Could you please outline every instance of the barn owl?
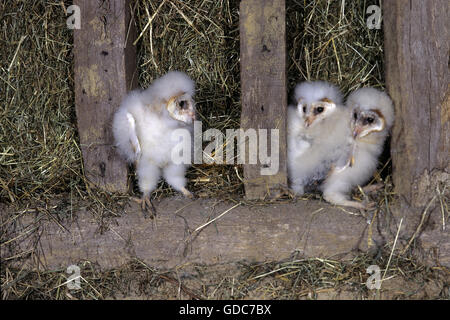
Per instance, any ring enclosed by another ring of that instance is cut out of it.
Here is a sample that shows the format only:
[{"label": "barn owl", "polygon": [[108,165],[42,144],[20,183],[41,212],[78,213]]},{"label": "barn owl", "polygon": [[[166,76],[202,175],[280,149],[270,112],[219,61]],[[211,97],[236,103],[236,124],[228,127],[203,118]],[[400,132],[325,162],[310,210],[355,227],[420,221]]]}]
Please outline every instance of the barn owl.
[{"label": "barn owl", "polygon": [[186,182],[185,174],[188,164],[176,164],[171,157],[172,149],[180,142],[171,139],[173,131],[184,127],[192,134],[195,117],[195,104],[193,97],[195,90],[194,82],[183,72],[173,71],[156,80],[145,90],[134,90],[127,95],[114,115],[112,126],[115,144],[120,154],[129,162],[135,164],[139,188],[142,193],[141,204],[144,213],[150,210],[154,211],[150,198],[151,192],[155,189],[162,174],[167,183],[187,197],[192,197],[191,193],[185,188]]},{"label": "barn owl", "polygon": [[349,200],[348,194],[354,186],[365,184],[377,168],[379,156],[383,150],[385,140],[394,121],[394,110],[392,101],[387,94],[374,88],[361,88],[352,93],[347,99],[346,104],[350,112],[350,133],[353,139],[352,148],[350,155],[350,161],[344,166],[340,168],[333,168],[326,179],[321,186],[324,199],[333,204],[348,206],[363,209],[371,207],[374,204],[365,204],[355,201]]},{"label": "barn owl", "polygon": [[304,188],[310,183],[324,178],[332,162],[337,162],[344,152],[342,146],[346,136],[345,132],[349,130],[349,126],[344,124],[342,119],[348,119],[346,108],[342,104],[342,95],[337,87],[327,82],[321,81],[299,83],[296,87],[294,95],[297,106],[288,106],[288,139],[288,174],[291,188],[296,194],[300,195],[304,193]]}]

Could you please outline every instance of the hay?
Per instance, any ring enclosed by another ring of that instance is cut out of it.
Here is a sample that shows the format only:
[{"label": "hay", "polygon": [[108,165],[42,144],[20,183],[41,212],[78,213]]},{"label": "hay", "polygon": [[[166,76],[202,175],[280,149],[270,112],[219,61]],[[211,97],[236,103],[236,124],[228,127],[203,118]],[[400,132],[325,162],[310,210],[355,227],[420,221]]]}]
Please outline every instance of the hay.
[{"label": "hay", "polygon": [[380,5],[380,1],[375,0],[369,1],[329,1],[325,0],[311,1],[287,0],[287,9],[288,79],[291,90],[299,80],[327,80],[339,85],[344,94],[363,86],[371,86],[382,87],[384,83],[383,60],[383,33],[381,29],[369,29],[366,24],[367,17],[366,8],[371,5]]},{"label": "hay", "polygon": [[366,284],[369,276],[366,269],[371,265],[379,265],[381,272],[386,269],[390,251],[386,248],[374,256],[366,254],[359,254],[350,261],[314,258],[308,259],[292,259],[285,261],[250,264],[243,262],[235,264],[210,266],[197,265],[180,267],[172,270],[160,270],[147,265],[139,260],[134,260],[118,268],[102,271],[97,264],[87,261],[81,261],[77,264],[80,268],[80,290],[70,290],[66,285],[70,274],[65,269],[49,271],[24,270],[7,267],[0,274],[2,286],[2,299],[47,299],[51,300],[102,299],[204,299],[212,300],[219,299],[337,299],[449,299],[448,269],[425,267],[404,256],[394,255],[387,270],[387,276],[381,285],[380,290],[369,289]]},{"label": "hay", "polygon": [[60,3],[39,1],[1,1],[0,6],[1,17],[0,56],[0,112],[1,116],[0,135],[0,201],[13,202],[51,196],[60,192],[74,190],[82,185],[81,170],[81,156],[77,136],[74,106],[72,54],[72,32],[66,28],[64,11]]}]

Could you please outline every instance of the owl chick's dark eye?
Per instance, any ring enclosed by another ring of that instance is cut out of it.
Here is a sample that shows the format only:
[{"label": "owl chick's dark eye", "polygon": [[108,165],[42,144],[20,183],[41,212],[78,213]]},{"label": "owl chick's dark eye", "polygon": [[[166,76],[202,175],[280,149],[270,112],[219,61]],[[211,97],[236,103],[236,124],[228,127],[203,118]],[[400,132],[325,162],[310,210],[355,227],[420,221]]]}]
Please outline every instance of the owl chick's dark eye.
[{"label": "owl chick's dark eye", "polygon": [[374,118],[370,117],[368,119],[367,117],[367,121],[370,125],[371,124],[374,122]]},{"label": "owl chick's dark eye", "polygon": [[186,109],[188,104],[187,103],[187,102],[183,100],[179,102],[179,105],[181,109]]},{"label": "owl chick's dark eye", "polygon": [[306,106],[303,106],[303,112],[306,113]]},{"label": "owl chick's dark eye", "polygon": [[317,113],[321,113],[325,110],[324,109],[323,107],[319,107],[315,110],[317,110]]},{"label": "owl chick's dark eye", "polygon": [[354,112],[353,117],[356,121],[357,119],[357,114],[358,113]]}]

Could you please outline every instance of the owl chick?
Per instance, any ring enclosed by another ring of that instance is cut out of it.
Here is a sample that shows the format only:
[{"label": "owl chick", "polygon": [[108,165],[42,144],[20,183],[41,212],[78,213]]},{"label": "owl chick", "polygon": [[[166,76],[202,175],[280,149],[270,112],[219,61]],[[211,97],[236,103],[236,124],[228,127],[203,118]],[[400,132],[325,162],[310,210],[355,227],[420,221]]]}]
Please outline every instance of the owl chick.
[{"label": "owl chick", "polygon": [[336,86],[324,81],[302,82],[296,86],[294,96],[297,105],[288,107],[287,141],[288,145],[288,172],[291,188],[296,194],[300,195],[304,193],[304,188],[310,183],[324,178],[332,162],[336,162],[339,155],[343,150],[339,148],[342,143],[338,140],[345,136],[341,131],[348,130],[348,126],[343,125],[341,119],[347,119],[345,108],[342,104],[342,94]]},{"label": "owl chick", "polygon": [[139,188],[142,193],[141,204],[144,213],[149,210],[154,211],[150,198],[150,194],[156,187],[161,175],[176,190],[189,197],[193,195],[185,188],[186,182],[185,173],[188,165],[174,163],[171,156],[172,150],[179,142],[171,138],[174,131],[181,128],[187,129],[191,134],[193,130],[193,123],[195,119],[195,104],[193,97],[195,90],[195,84],[184,72],[172,71],[156,80],[145,90],[136,90],[129,93],[125,98],[114,116],[112,126],[115,144],[120,154],[129,162],[135,164]]},{"label": "owl chick", "polygon": [[353,144],[350,156],[351,159],[346,166],[332,169],[329,175],[321,186],[324,199],[333,204],[348,206],[361,209],[368,208],[374,204],[365,204],[355,201],[349,200],[348,194],[354,186],[365,184],[377,168],[379,156],[383,150],[385,140],[394,121],[394,110],[392,101],[387,94],[374,88],[362,88],[353,92],[347,99],[346,104],[350,111],[350,125]]}]

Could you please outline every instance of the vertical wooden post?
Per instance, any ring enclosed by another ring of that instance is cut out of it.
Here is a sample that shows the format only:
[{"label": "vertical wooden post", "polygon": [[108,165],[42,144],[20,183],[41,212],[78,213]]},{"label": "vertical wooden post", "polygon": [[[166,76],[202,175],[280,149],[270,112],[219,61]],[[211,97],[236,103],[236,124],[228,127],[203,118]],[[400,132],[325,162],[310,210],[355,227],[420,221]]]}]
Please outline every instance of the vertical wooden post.
[{"label": "vertical wooden post", "polygon": [[75,100],[78,128],[84,163],[84,170],[86,178],[97,186],[109,191],[118,191],[123,192],[127,190],[127,168],[125,162],[120,159],[113,148],[113,140],[111,130],[111,123],[113,114],[128,90],[136,86],[137,81],[136,66],[136,53],[135,48],[132,44],[135,38],[134,23],[130,23],[131,12],[130,5],[130,0],[76,0],[74,4],[80,6],[81,20],[81,29],[74,31],[75,89]]},{"label": "vertical wooden post", "polygon": [[450,134],[449,130],[450,102],[448,62],[449,56],[449,17],[447,0],[398,0],[394,1],[383,1],[383,8],[385,43],[386,77],[387,89],[396,106],[396,122],[393,130],[392,143],[393,178],[397,193],[411,205],[418,208],[425,206],[434,194],[438,183],[450,184],[449,149]]},{"label": "vertical wooden post", "polygon": [[[270,129],[279,129],[279,150],[269,150],[279,152],[279,172],[273,175],[261,175],[261,169],[266,166],[258,160],[258,164],[244,164],[245,191],[247,199],[260,199],[277,195],[281,186],[287,186],[286,161],[286,110],[287,106],[286,79],[286,47],[285,0],[243,0],[240,5],[240,42],[242,106],[241,125],[242,129],[268,129],[268,143],[270,147]],[[266,138],[259,136],[257,140]]]}]

